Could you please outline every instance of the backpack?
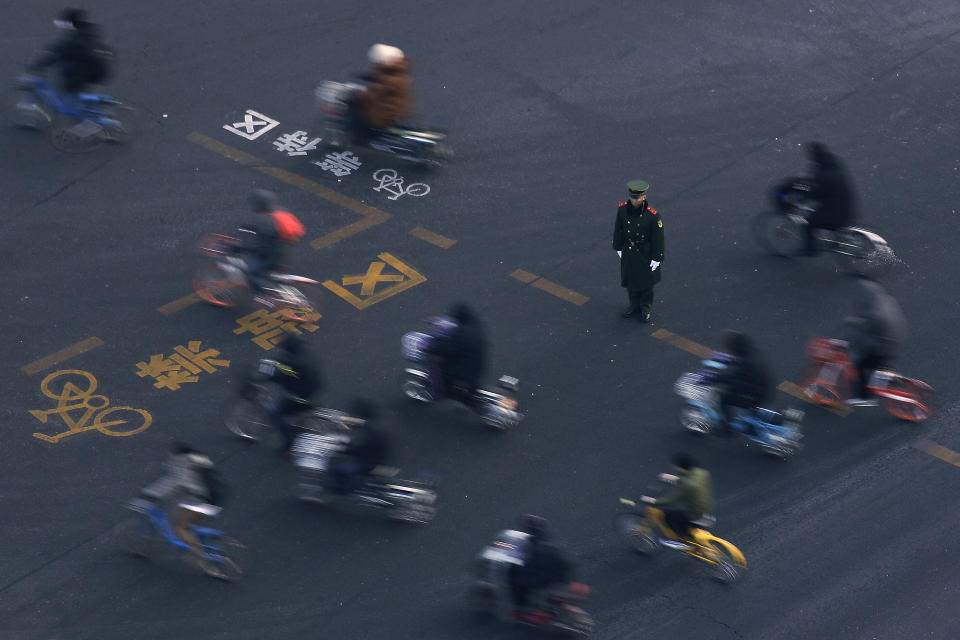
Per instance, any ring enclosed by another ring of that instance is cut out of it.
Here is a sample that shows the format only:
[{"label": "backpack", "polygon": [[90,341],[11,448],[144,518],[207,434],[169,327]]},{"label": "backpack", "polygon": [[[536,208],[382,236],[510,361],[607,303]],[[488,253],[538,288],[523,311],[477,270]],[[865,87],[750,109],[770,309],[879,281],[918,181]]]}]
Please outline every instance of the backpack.
[{"label": "backpack", "polygon": [[208,502],[215,506],[222,507],[229,493],[227,485],[223,478],[216,468],[211,467],[203,467],[200,471],[200,475],[207,489],[208,498]]},{"label": "backpack", "polygon": [[289,243],[296,243],[305,233],[305,228],[298,218],[291,213],[285,211],[277,210],[269,214],[273,219],[277,234],[281,241]]}]

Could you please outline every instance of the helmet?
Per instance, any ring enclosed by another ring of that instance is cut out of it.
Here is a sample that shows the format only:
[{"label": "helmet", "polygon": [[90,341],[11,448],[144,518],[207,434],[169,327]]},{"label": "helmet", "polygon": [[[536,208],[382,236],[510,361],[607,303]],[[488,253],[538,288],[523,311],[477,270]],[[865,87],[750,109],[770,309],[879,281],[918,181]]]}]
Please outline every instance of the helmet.
[{"label": "helmet", "polygon": [[519,518],[518,525],[518,530],[527,533],[535,540],[545,540],[547,537],[549,523],[544,517],[531,514],[524,514]]},{"label": "helmet", "polygon": [[727,330],[724,335],[723,341],[725,349],[732,355],[739,357],[747,357],[752,351],[752,345],[750,339],[744,334],[738,331],[732,330]]},{"label": "helmet", "polygon": [[196,453],[196,451],[193,447],[186,443],[181,441],[171,441],[169,448],[169,453],[173,455],[182,455]]},{"label": "helmet", "polygon": [[674,455],[673,460],[673,465],[685,471],[686,471],[696,466],[696,460],[689,454],[681,452]]},{"label": "helmet", "polygon": [[270,191],[261,189],[258,189],[253,191],[250,197],[250,203],[255,213],[267,213],[277,209],[278,203],[276,194]]},{"label": "helmet", "polygon": [[470,322],[475,318],[474,314],[469,305],[464,302],[454,302],[451,306],[447,314],[458,323],[462,324]]},{"label": "helmet", "polygon": [[86,13],[83,9],[69,8],[61,11],[53,22],[58,28],[67,29],[78,29],[87,24]]},{"label": "helmet", "polygon": [[404,54],[402,50],[393,46],[382,44],[375,44],[368,50],[368,59],[372,64],[380,66],[398,62],[404,58]]}]

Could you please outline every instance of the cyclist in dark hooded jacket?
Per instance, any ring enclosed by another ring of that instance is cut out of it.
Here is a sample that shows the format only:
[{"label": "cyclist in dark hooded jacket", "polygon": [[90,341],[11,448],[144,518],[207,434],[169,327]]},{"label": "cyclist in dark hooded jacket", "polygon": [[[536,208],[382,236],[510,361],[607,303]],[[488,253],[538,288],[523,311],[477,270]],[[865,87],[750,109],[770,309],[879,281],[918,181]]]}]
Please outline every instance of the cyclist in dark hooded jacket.
[{"label": "cyclist in dark hooded jacket", "polygon": [[522,517],[518,530],[529,535],[522,563],[512,565],[508,571],[508,578],[513,603],[516,613],[522,616],[530,611],[530,597],[532,593],[569,582],[571,568],[570,563],[563,551],[550,540],[550,534],[547,521],[543,517],[527,514]]},{"label": "cyclist in dark hooded jacket", "polygon": [[97,26],[87,20],[85,11],[78,9],[67,9],[62,12],[54,22],[57,27],[65,31],[64,35],[54,43],[36,60],[29,67],[30,71],[36,73],[52,66],[56,68],[61,77],[62,90],[69,94],[75,94],[84,90],[88,85],[103,82],[110,73],[108,60],[112,57],[112,52],[101,42]]},{"label": "cyclist in dark hooded jacket", "polygon": [[284,438],[282,452],[288,452],[293,442],[295,434],[291,419],[311,407],[313,398],[322,388],[322,379],[309,351],[303,340],[295,334],[290,333],[282,342],[277,358],[277,366],[268,374],[270,380],[280,386],[285,392],[273,408],[272,415],[275,425]]},{"label": "cyclist in dark hooded jacket", "polygon": [[430,352],[439,359],[446,394],[469,405],[473,404],[474,393],[479,385],[486,368],[486,340],[483,327],[471,308],[465,303],[459,302],[452,305],[448,315],[456,324],[454,328],[435,338],[430,345]]},{"label": "cyclist in dark hooded jacket", "polygon": [[726,358],[722,358],[726,367],[720,372],[717,382],[724,418],[724,434],[733,433],[730,425],[736,408],[748,409],[762,405],[769,395],[770,383],[768,370],[748,337],[740,332],[730,330],[726,332],[723,339]]},{"label": "cyclist in dark hooded jacket", "polygon": [[820,228],[833,230],[848,226],[854,223],[857,218],[857,204],[852,182],[847,171],[838,157],[828,150],[824,144],[817,142],[811,142],[806,145],[807,154],[812,166],[812,188],[810,192],[810,198],[819,203],[815,211],[807,217],[806,253],[813,256],[816,252],[815,229]]},{"label": "cyclist in dark hooded jacket", "polygon": [[874,370],[884,367],[897,354],[906,338],[907,330],[907,323],[900,306],[894,298],[887,293],[879,283],[863,277],[859,284],[860,291],[856,300],[854,314],[845,320],[848,327],[851,356],[859,373],[858,387],[854,390],[857,396],[847,401],[850,406],[872,406],[876,401],[869,399],[866,387]]}]

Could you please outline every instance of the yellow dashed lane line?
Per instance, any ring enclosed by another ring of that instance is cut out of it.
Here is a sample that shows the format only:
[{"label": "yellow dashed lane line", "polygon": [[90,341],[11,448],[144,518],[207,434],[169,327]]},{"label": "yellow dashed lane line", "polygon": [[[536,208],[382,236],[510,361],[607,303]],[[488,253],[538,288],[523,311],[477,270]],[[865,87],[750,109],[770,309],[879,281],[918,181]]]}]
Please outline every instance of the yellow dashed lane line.
[{"label": "yellow dashed lane line", "polygon": [[943,461],[955,466],[960,467],[960,453],[929,440],[923,439],[913,443],[913,447]]},{"label": "yellow dashed lane line", "polygon": [[521,282],[532,286],[573,304],[581,306],[591,299],[584,295],[551,281],[521,269],[517,269],[509,276]]},{"label": "yellow dashed lane line", "polygon": [[102,340],[96,337],[90,337],[43,358],[37,360],[21,367],[21,371],[27,375],[32,375],[49,368],[66,360],[101,346],[104,344]]}]

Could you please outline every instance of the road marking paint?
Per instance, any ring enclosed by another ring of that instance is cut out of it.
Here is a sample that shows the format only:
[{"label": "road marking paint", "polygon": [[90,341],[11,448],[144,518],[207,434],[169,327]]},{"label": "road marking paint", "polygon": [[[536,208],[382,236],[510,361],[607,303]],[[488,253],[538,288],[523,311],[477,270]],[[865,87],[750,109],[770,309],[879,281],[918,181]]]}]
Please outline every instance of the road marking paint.
[{"label": "road marking paint", "polygon": [[447,249],[454,245],[457,241],[428,230],[421,226],[417,226],[408,233],[410,235],[425,241],[443,249]]},{"label": "road marking paint", "polygon": [[913,447],[928,454],[952,465],[960,467],[960,453],[929,440],[923,439],[913,443]]},{"label": "road marking paint", "polygon": [[714,350],[684,338],[665,329],[659,329],[651,334],[651,336],[662,340],[674,346],[703,359],[708,359]]},{"label": "road marking paint", "polygon": [[809,404],[814,404],[838,416],[845,417],[851,413],[852,409],[848,407],[834,407],[812,403],[801,387],[790,381],[783,381],[778,385],[777,389],[801,400]]},{"label": "road marking paint", "polygon": [[201,298],[194,293],[192,293],[157,308],[160,313],[168,316],[196,303],[201,301]]},{"label": "road marking paint", "polygon": [[[359,309],[364,309],[396,294],[406,290],[427,280],[427,278],[389,253],[378,254],[379,261],[372,262],[364,275],[343,276],[342,285],[330,280],[325,281],[322,285]],[[361,284],[361,298],[343,287]],[[395,282],[398,283],[376,292],[376,287],[379,282]],[[396,270],[398,274],[382,274],[383,268],[388,265]]]},{"label": "road marking paint", "polygon": [[359,233],[384,221],[369,217],[360,220],[345,226],[337,230],[315,239],[310,242],[310,246],[315,249],[320,249],[331,245],[339,241]]},{"label": "road marking paint", "polygon": [[[46,424],[51,415],[59,416],[68,430],[52,435],[35,432],[34,437],[55,444],[65,437],[92,430],[96,430],[105,435],[123,437],[134,435],[147,429],[152,422],[152,415],[145,410],[126,406],[110,406],[110,400],[104,395],[94,393],[99,383],[90,372],[79,370],[60,370],[47,375],[41,383],[41,392],[46,396],[57,401],[57,406],[51,410],[35,409],[28,412],[39,422]],[[113,420],[105,420],[107,415],[118,414]],[[76,411],[83,411],[78,417],[71,414]]]},{"label": "road marking paint", "polygon": [[534,281],[539,277],[536,275],[520,269],[518,269],[509,275],[513,278],[525,284],[529,284]]},{"label": "road marking paint", "polygon": [[363,203],[294,173],[269,165],[256,157],[198,132],[193,132],[187,135],[188,141],[243,165],[247,166],[325,200],[361,215],[365,219],[346,226],[338,230],[315,239],[309,244],[316,249],[323,248],[390,219],[391,214]]},{"label": "road marking paint", "polygon": [[30,363],[21,367],[21,371],[27,375],[32,375],[51,367],[64,361],[101,346],[104,344],[102,340],[96,337],[90,337],[50,355]]},{"label": "road marking paint", "polygon": [[581,306],[589,301],[589,297],[551,281],[521,269],[517,269],[509,275],[519,281],[532,286],[573,304]]}]

